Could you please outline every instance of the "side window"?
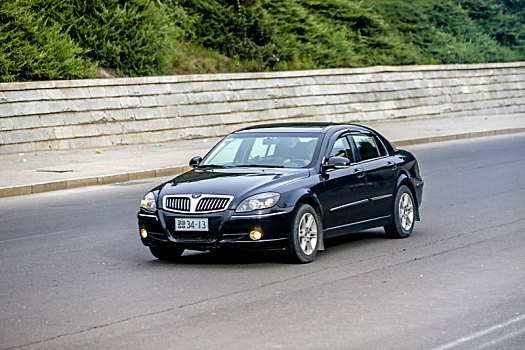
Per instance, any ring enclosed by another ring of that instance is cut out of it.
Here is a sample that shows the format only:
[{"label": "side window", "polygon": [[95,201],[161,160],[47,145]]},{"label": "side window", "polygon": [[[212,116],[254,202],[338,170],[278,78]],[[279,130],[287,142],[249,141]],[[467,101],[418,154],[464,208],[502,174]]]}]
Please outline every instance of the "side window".
[{"label": "side window", "polygon": [[358,151],[361,157],[361,160],[366,160],[376,158],[381,156],[381,153],[378,147],[376,140],[373,136],[369,135],[361,134],[353,134],[352,137],[356,145]]},{"label": "side window", "polygon": [[379,150],[381,156],[387,156],[389,155],[384,145],[378,137],[374,137],[375,140]]},{"label": "side window", "polygon": [[350,145],[346,137],[347,136],[344,136],[337,139],[334,144],[331,151],[330,152],[328,157],[332,157],[334,156],[341,157],[345,157],[351,160],[353,159]]}]

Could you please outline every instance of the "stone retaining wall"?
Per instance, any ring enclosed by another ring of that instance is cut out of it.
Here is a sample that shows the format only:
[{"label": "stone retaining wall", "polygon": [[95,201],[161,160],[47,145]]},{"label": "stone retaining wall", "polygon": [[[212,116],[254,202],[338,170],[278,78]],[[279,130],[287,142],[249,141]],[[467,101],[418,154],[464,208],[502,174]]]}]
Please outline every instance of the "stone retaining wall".
[{"label": "stone retaining wall", "polygon": [[220,136],[244,126],[264,122],[320,121],[353,122],[410,117],[459,116],[525,113],[525,62],[497,64],[382,67],[284,72],[172,76],[16,83],[0,83],[0,153],[10,153],[54,149],[86,148],[128,144],[157,143],[181,139]]}]

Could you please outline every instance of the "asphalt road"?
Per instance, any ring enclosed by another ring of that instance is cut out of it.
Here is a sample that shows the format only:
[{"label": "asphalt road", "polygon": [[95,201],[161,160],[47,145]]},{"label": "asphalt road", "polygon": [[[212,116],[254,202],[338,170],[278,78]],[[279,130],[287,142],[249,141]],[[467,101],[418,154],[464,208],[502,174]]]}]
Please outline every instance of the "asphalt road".
[{"label": "asphalt road", "polygon": [[75,348],[270,349],[525,349],[525,134],[510,136],[485,138],[406,147],[418,157],[425,183],[422,217],[411,237],[403,240],[386,239],[381,230],[373,230],[330,241],[314,262],[307,265],[287,265],[272,254],[231,254],[186,252],[180,264],[155,261],[139,241],[135,216],[140,197],[160,179],[0,199],[0,349],[33,348],[42,349]]}]

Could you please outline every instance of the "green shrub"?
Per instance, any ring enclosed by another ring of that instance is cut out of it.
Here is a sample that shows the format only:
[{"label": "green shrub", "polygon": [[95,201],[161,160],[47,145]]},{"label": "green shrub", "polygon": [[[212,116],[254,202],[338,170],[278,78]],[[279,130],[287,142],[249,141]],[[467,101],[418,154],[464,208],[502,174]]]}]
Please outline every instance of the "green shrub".
[{"label": "green shrub", "polygon": [[[490,34],[487,22],[483,22],[480,18],[484,17],[494,19],[497,15],[496,11],[491,14],[487,7],[482,7],[469,11],[465,10],[470,6],[466,1],[421,0],[412,1],[403,0],[380,0],[370,2],[372,8],[379,13],[388,21],[392,31],[397,32],[402,41],[410,51],[417,52],[413,57],[417,57],[416,63],[443,63],[447,64],[460,63],[476,63],[520,60],[519,52],[505,44],[494,39]],[[486,5],[495,4],[492,0],[478,0]],[[522,52],[521,59],[524,57]]]},{"label": "green shrub", "polygon": [[113,69],[120,75],[129,76],[162,74],[289,70],[385,65],[456,63],[474,63],[525,60],[525,12],[523,0],[202,0],[1,0],[0,5],[0,77],[1,81],[51,79],[93,78],[97,66]]},{"label": "green shrub", "polygon": [[258,71],[272,68],[276,61],[276,46],[273,35],[273,28],[267,17],[266,13],[258,0],[248,2],[220,0],[216,1],[196,0],[183,0],[179,2],[195,25],[191,30],[185,26],[186,38],[207,49],[216,51],[236,62],[244,62],[245,66],[254,65]]},{"label": "green shrub", "polygon": [[4,2],[0,7],[0,81],[63,79],[69,79],[89,77],[94,77],[95,65],[82,58],[86,51],[66,34],[59,23],[50,21],[31,10],[31,1],[14,1],[12,2]]},{"label": "green shrub", "polygon": [[97,0],[91,1],[75,0],[70,8],[73,25],[69,29],[70,35],[84,48],[88,50],[86,56],[102,66],[113,68],[124,75],[148,75],[155,74],[159,68],[161,57],[170,33],[170,27],[164,6],[159,6],[155,2],[148,0],[121,1],[117,0]]},{"label": "green shrub", "polygon": [[169,22],[166,6],[151,0],[122,1],[118,0],[72,0],[68,1],[54,0],[5,0],[0,9],[0,32],[2,45],[0,49],[0,56],[2,80],[65,79],[93,77],[96,65],[112,68],[124,75],[150,75],[160,72],[162,59],[169,49],[168,39],[175,34],[173,27]]},{"label": "green shrub", "polygon": [[394,60],[388,59],[400,53],[395,45],[397,40],[389,34],[388,29],[382,19],[371,11],[363,8],[358,3],[342,0],[327,0],[295,1],[278,0],[265,2],[265,6],[276,20],[279,36],[279,46],[284,48],[281,61],[287,62],[293,62],[293,66],[306,69],[315,68],[331,68],[370,65],[390,63],[395,64]]}]

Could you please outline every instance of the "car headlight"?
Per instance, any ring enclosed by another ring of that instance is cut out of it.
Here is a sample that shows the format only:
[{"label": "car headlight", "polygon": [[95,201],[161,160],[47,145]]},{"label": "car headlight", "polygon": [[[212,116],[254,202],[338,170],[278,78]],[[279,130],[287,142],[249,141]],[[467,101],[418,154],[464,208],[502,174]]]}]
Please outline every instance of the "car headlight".
[{"label": "car headlight", "polygon": [[156,202],[155,195],[151,192],[147,193],[141,201],[140,207],[150,211],[154,211],[158,208],[156,206]]},{"label": "car headlight", "polygon": [[239,213],[252,211],[257,210],[265,209],[273,207],[279,199],[280,195],[278,193],[274,193],[268,192],[270,193],[264,193],[256,195],[249,197],[241,202],[241,203],[235,211]]}]

